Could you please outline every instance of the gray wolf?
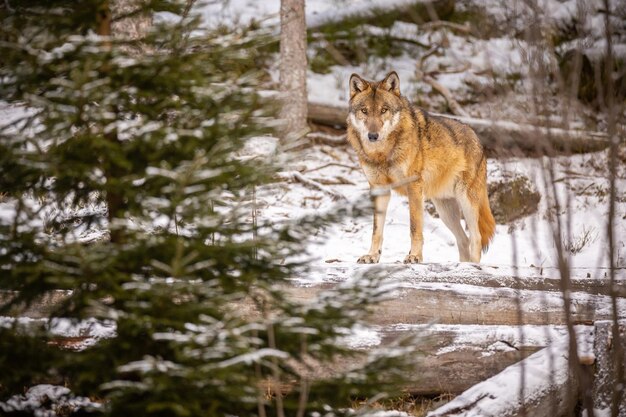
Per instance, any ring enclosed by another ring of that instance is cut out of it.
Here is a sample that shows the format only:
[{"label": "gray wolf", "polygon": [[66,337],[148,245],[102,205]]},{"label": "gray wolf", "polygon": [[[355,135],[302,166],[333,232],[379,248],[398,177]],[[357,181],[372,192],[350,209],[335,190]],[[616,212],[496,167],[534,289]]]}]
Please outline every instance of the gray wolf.
[{"label": "gray wolf", "polygon": [[[401,95],[399,78],[396,72],[390,72],[381,82],[368,81],[353,73],[349,80],[350,94],[347,122],[347,139],[356,153],[374,196],[374,213],[372,238],[369,252],[358,259],[357,263],[378,263],[382,252],[383,231],[391,187],[400,194],[408,196],[409,205],[411,246],[404,263],[417,263],[423,261],[423,202],[425,198],[432,200],[441,219],[454,235],[457,243],[460,261],[480,262],[481,251],[486,251],[495,231],[495,222],[489,204],[487,191],[486,160],[483,149],[475,132],[468,126],[450,118],[432,115],[424,110],[413,107],[406,97]],[[465,220],[469,236],[465,232],[461,222],[462,215]]]}]

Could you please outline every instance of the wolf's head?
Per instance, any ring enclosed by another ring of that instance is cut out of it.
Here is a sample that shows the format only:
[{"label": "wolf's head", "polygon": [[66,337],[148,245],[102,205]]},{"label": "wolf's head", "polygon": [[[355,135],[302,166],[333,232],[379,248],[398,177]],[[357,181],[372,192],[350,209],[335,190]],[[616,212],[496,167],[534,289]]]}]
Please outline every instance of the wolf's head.
[{"label": "wolf's head", "polygon": [[404,106],[401,96],[399,84],[399,78],[396,72],[392,71],[380,82],[367,81],[356,74],[352,74],[349,81],[350,93],[348,123],[353,127],[360,137],[361,143],[368,144],[383,143],[400,122],[401,112]]}]

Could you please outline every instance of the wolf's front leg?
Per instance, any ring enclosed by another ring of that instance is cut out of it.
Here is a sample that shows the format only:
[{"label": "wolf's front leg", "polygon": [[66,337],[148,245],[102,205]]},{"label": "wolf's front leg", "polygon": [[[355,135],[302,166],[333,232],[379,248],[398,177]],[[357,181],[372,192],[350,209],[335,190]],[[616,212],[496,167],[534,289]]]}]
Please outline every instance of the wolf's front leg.
[{"label": "wolf's front leg", "polygon": [[404,263],[420,263],[423,259],[422,255],[423,243],[423,189],[421,181],[415,181],[408,185],[408,194],[410,218],[410,225],[411,247],[409,254],[404,258]]},{"label": "wolf's front leg", "polygon": [[361,256],[357,261],[357,263],[378,263],[382,250],[383,232],[387,209],[391,194],[389,193],[382,195],[377,195],[373,197],[374,203],[373,229],[371,245],[368,254]]}]

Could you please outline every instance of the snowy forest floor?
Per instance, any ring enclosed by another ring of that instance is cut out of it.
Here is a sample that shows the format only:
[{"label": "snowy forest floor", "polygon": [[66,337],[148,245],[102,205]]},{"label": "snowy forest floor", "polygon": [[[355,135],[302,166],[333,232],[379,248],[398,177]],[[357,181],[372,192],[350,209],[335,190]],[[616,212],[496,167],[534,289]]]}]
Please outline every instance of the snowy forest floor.
[{"label": "snowy forest floor", "polygon": [[[604,278],[608,276],[608,246],[607,221],[609,208],[607,162],[608,150],[595,153],[547,158],[488,159],[488,183],[521,175],[530,179],[533,187],[540,193],[541,198],[536,212],[507,224],[498,224],[494,239],[482,260],[483,267],[496,273],[511,274],[513,269],[520,275],[528,274],[558,278],[558,259],[555,242],[554,219],[557,214],[569,228],[565,228],[560,242],[566,247],[573,278]],[[318,189],[297,180],[275,183],[257,190],[258,217],[277,221],[331,209],[336,204],[370,206],[369,187],[352,151],[346,146],[331,146],[323,144],[304,149],[290,169],[299,172],[302,177],[320,185],[325,189]],[[368,216],[362,218],[345,218],[339,223],[319,232],[310,248],[310,254],[316,265],[355,265],[357,258],[368,251],[371,235],[372,219]],[[438,218],[433,206],[427,202],[424,220],[424,261],[427,265],[436,263],[470,271],[472,266],[457,264],[458,253],[453,235]],[[393,195],[388,211],[381,264],[400,264],[410,247],[408,201],[399,195]],[[617,238],[617,277],[626,278],[626,201],[618,197],[613,235]],[[626,189],[626,150],[622,148],[620,170],[617,180],[618,196]],[[257,143],[249,148],[261,146],[262,142],[273,142],[273,138],[254,138]],[[553,197],[553,183],[559,199],[559,212]],[[346,199],[342,202],[336,202],[334,193]],[[551,166],[554,171],[553,180],[547,178]]]}]

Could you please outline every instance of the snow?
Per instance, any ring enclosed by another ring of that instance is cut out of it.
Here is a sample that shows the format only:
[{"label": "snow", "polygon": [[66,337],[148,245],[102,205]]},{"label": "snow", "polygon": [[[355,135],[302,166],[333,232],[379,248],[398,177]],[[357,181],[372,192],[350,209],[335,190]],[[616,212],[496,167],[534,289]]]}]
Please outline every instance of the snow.
[{"label": "snow", "polygon": [[[429,332],[455,332],[455,340],[449,345],[441,348],[435,353],[439,355],[463,349],[478,350],[483,351],[485,343],[490,343],[486,352],[483,352],[483,356],[489,356],[499,351],[509,351],[518,350],[525,346],[547,346],[555,340],[562,338],[567,334],[566,326],[540,326],[534,325],[512,326],[504,326],[496,325],[492,326],[472,325],[433,325],[428,328]],[[410,329],[416,325],[402,325],[402,329]]]},{"label": "snow", "polygon": [[354,16],[365,17],[375,16],[379,12],[385,11],[408,6],[421,2],[425,4],[426,0],[387,0],[383,2],[376,0],[365,0],[355,1],[353,0],[349,2],[344,0],[343,7],[337,7],[337,2],[326,1],[320,2],[310,2],[310,4],[317,4],[311,10],[307,10],[307,14],[306,19],[308,27],[315,27],[330,23],[337,22],[347,19]]},{"label": "snow", "polygon": [[41,384],[30,387],[24,395],[15,395],[4,402],[0,402],[0,409],[4,412],[15,412],[20,411],[32,413],[36,417],[56,417],[59,410],[59,415],[66,415],[68,408],[73,411],[84,408],[92,409],[101,407],[101,404],[96,403],[85,397],[77,397],[72,395],[70,389],[62,386],[46,384]]},{"label": "snow", "polygon": [[[551,218],[554,214],[553,190],[548,175],[551,165],[555,170],[556,188],[561,208],[559,215],[564,225],[572,225],[562,233],[562,242],[576,241],[587,231],[591,231],[592,238],[576,253],[566,253],[572,278],[607,278],[609,273],[607,223],[609,204],[607,194],[608,184],[606,169],[608,158],[608,150],[589,154],[548,158],[512,158],[504,160],[488,160],[488,181],[495,181],[508,175],[520,174],[528,176],[532,184],[542,195],[537,213],[531,215],[507,225],[497,225],[495,236],[488,251],[481,260],[480,269],[470,264],[458,264],[458,253],[453,235],[440,220],[424,213],[424,265],[414,266],[417,276],[437,274],[444,276],[452,272],[470,277],[478,275],[511,276],[527,275],[560,278],[559,265]],[[325,270],[332,266],[358,270],[369,267],[355,264],[356,259],[367,251],[370,244],[372,221],[368,215],[362,218],[344,218],[340,223],[321,230],[308,249],[317,271],[322,271],[301,279],[314,282],[324,279]],[[345,196],[350,205],[370,207],[369,186],[351,150],[322,145],[299,156],[295,166],[306,178],[323,181],[341,177],[345,183],[330,186],[335,192]],[[334,202],[326,193],[308,188],[298,182],[287,185],[274,184],[257,189],[259,218],[276,221],[332,209]],[[382,265],[392,266],[402,261],[410,246],[408,202],[402,196],[392,195],[385,225],[383,249],[381,260]],[[614,230],[619,250],[617,278],[626,279],[626,222],[618,220],[626,215],[626,203],[617,201]],[[624,192],[626,184],[622,167],[618,184],[618,196]]]},{"label": "snow", "polygon": [[[569,377],[568,372],[568,337],[564,336],[549,346],[530,356],[522,362],[510,366],[500,373],[470,388],[448,403],[427,415],[431,417],[447,415],[447,416],[462,415],[466,417],[508,416],[519,405],[520,399],[519,395],[523,388],[525,403],[530,404],[537,401],[542,397],[549,394],[552,399],[555,388],[566,384]],[[589,333],[589,329],[585,326],[578,326],[576,332],[584,335]]]},{"label": "snow", "polygon": [[146,373],[150,372],[169,373],[175,374],[177,370],[181,369],[181,366],[173,362],[160,359],[161,358],[148,357],[144,357],[144,359],[139,361],[134,361],[119,367],[116,369],[121,373]]},{"label": "snow", "polygon": [[[603,409],[598,408],[594,408],[593,411],[593,416],[596,417],[609,417],[613,414],[611,414],[611,409],[609,408],[601,408]],[[582,417],[588,417],[589,415],[588,411],[587,410],[583,410],[581,416]]]},{"label": "snow", "polygon": [[[524,325],[520,326],[504,325],[466,325],[444,324],[411,324],[399,323],[385,326],[372,326],[358,325],[345,332],[345,336],[340,339],[340,343],[353,349],[362,350],[370,350],[376,348],[384,348],[383,339],[391,334],[414,335],[417,341],[426,341],[433,337],[437,337],[438,344],[432,354],[439,356],[461,351],[475,351],[480,353],[482,357],[491,356],[499,352],[519,351],[525,348],[543,348],[567,338],[568,332],[566,325]],[[576,339],[579,356],[590,361],[594,358],[593,349],[594,335],[593,326],[576,326]]]},{"label": "snow", "polygon": [[380,329],[373,327],[367,327],[363,325],[357,325],[354,327],[345,333],[347,334],[338,342],[354,349],[365,349],[374,347],[380,345],[382,340],[381,338]]},{"label": "snow", "polygon": [[64,338],[79,338],[79,341],[72,342],[70,346],[73,350],[80,351],[94,345],[101,339],[115,337],[117,327],[115,322],[111,320],[99,320],[92,318],[81,320],[75,320],[67,318],[60,318],[44,319],[25,317],[12,317],[0,316],[0,327],[8,328],[14,325],[21,329],[27,331],[34,328],[43,327],[50,336]]},{"label": "snow", "polygon": [[[204,27],[212,28],[237,24],[248,25],[254,22],[269,26],[276,26],[279,22],[280,0],[268,0],[264,1],[250,0],[230,0],[225,2],[209,2],[201,3],[194,7],[194,12],[202,18],[202,23]],[[305,10],[307,26],[314,27],[329,23],[336,22],[354,15],[366,16],[371,15],[376,10],[380,11],[417,3],[424,0],[387,0],[383,2],[376,0],[316,0],[307,2]],[[174,22],[178,18],[170,13],[159,13],[157,19],[161,21]]]},{"label": "snow", "polygon": [[51,334],[58,336],[69,337],[88,337],[96,340],[104,338],[111,338],[116,336],[116,325],[114,321],[110,320],[105,320],[101,321],[93,318],[78,321],[65,318],[52,318],[49,324]]},{"label": "snow", "polygon": [[245,156],[258,157],[258,156],[267,157],[275,156],[278,148],[279,142],[278,144],[279,139],[275,137],[269,136],[254,136],[256,137],[251,137],[246,140],[242,149],[241,154]]},{"label": "snow", "polygon": [[264,358],[275,358],[284,360],[289,358],[289,355],[285,352],[276,349],[268,348],[263,348],[252,352],[243,354],[220,362],[215,366],[218,368],[225,368],[233,366],[241,363],[248,364],[254,363],[259,361]]}]

